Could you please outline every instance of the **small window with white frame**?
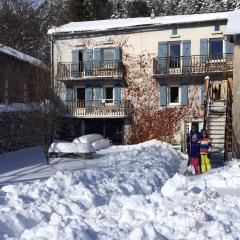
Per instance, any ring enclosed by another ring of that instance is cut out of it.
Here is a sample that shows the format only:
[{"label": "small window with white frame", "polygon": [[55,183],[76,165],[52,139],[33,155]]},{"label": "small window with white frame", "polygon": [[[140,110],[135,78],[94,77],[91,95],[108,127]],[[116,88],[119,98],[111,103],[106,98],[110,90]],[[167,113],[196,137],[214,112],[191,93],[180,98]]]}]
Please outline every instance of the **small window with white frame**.
[{"label": "small window with white frame", "polygon": [[179,86],[169,86],[168,95],[168,99],[169,105],[179,105],[181,102],[181,87]]},{"label": "small window with white frame", "polygon": [[110,86],[108,86],[104,88],[104,92],[105,102],[108,103],[113,103],[114,95],[114,88]]}]

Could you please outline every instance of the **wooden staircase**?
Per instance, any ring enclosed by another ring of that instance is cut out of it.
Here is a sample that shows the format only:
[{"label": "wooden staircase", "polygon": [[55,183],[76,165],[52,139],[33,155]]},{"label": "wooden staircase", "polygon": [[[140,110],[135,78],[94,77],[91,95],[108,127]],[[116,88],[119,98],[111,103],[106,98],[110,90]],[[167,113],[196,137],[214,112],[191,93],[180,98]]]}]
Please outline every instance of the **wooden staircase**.
[{"label": "wooden staircase", "polygon": [[210,149],[209,148],[209,153],[212,165],[212,167],[219,167],[224,165],[225,155],[225,142],[226,120],[226,100],[216,100],[214,101],[210,101],[209,108],[209,113],[207,123],[208,134],[212,141],[212,145]]},{"label": "wooden staircase", "polygon": [[205,100],[205,113],[204,126],[208,131],[209,136],[212,141],[212,145],[209,151],[210,158],[213,168],[224,166],[224,161],[230,160],[229,157],[232,151],[232,92],[232,81],[228,79],[227,96],[227,100],[212,100],[211,91],[211,85],[208,85],[208,88]]}]

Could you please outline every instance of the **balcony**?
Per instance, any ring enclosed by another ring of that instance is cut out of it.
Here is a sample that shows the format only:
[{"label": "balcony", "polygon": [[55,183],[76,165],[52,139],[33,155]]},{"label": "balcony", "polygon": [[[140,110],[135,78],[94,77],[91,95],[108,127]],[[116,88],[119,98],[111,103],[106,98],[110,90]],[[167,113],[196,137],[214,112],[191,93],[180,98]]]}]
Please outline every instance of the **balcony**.
[{"label": "balcony", "polygon": [[197,75],[215,73],[225,73],[233,70],[233,54],[222,54],[215,56],[204,56],[198,55],[174,57],[159,58],[155,58],[153,64],[153,72],[155,77],[162,77],[174,75]]},{"label": "balcony", "polygon": [[126,101],[120,100],[107,100],[103,99],[103,100],[81,101],[64,101],[61,107],[61,114],[65,116],[71,117],[84,118],[125,118],[130,116],[132,109],[131,111],[131,106],[129,101],[125,100]]},{"label": "balcony", "polygon": [[60,62],[58,63],[57,72],[57,78],[60,80],[78,80],[90,78],[92,79],[103,78],[113,78],[115,79],[122,78],[123,74],[123,66],[122,62],[118,61],[82,61],[84,62],[79,62],[75,63],[71,62]]}]

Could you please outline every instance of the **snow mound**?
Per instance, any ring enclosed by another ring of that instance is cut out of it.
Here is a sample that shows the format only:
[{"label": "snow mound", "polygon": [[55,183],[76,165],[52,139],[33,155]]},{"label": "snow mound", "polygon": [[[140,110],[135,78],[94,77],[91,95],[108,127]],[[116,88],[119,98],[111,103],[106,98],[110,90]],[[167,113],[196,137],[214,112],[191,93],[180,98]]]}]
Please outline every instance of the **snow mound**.
[{"label": "snow mound", "polygon": [[58,142],[56,143],[52,143],[50,147],[48,152],[51,153],[76,153],[74,154],[81,153],[89,153],[96,152],[91,144],[83,143],[70,143],[62,142]]},{"label": "snow mound", "polygon": [[98,140],[92,143],[93,148],[94,146],[95,151],[102,149],[104,149],[110,147],[111,144],[109,139],[100,139],[102,140]]},{"label": "snow mound", "polygon": [[[159,192],[162,186],[178,169],[180,164],[183,159],[170,145],[155,141],[152,141],[147,143],[130,146],[126,146],[120,151],[107,154],[97,160],[104,162],[104,166],[72,172],[60,172],[43,182],[37,181],[31,184],[10,185],[3,187],[0,193],[0,211],[1,215],[0,224],[0,239],[7,239],[11,237],[15,239],[111,239],[121,239],[129,235],[133,238],[139,232],[144,231],[143,236],[160,236],[155,227],[153,227],[151,219],[156,216],[152,211],[152,203],[148,202],[147,196],[155,192]],[[141,230],[143,221],[146,221],[145,230]]]},{"label": "snow mound", "polygon": [[73,140],[73,143],[80,143],[91,144],[96,141],[103,139],[103,136],[99,134],[87,134],[89,135],[85,135],[80,137]]}]

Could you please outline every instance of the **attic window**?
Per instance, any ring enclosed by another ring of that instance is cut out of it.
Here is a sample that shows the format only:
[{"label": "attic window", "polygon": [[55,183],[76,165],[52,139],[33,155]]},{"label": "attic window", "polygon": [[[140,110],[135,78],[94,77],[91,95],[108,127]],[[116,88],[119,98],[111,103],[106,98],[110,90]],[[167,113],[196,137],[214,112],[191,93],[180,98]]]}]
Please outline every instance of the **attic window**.
[{"label": "attic window", "polygon": [[173,27],[172,30],[172,35],[177,35],[178,34],[177,27]]},{"label": "attic window", "polygon": [[219,24],[215,24],[214,26],[214,30],[215,32],[219,32],[220,30],[220,25]]}]

